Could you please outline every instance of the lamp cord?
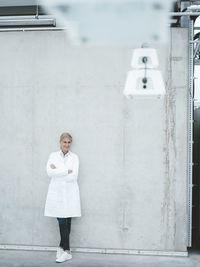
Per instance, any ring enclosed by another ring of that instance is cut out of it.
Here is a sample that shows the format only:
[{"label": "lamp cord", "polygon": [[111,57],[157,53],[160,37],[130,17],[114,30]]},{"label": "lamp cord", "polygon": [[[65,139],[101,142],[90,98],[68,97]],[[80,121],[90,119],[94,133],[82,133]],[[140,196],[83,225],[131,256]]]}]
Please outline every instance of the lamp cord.
[{"label": "lamp cord", "polygon": [[144,78],[142,79],[143,85],[143,89],[146,89],[147,87],[147,64],[148,58],[147,57],[143,57],[142,59],[142,63],[143,62],[145,66],[144,71],[145,69],[144,74]]}]

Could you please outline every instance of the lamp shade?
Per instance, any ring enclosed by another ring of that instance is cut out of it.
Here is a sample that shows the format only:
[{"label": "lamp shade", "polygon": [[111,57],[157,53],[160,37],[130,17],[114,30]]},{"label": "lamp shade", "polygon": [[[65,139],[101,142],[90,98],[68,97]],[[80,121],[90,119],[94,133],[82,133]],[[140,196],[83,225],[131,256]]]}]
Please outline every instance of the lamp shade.
[{"label": "lamp shade", "polygon": [[[157,54],[156,49],[150,48],[140,48],[138,49],[134,49],[133,53],[132,60],[131,64],[132,68],[137,69],[144,68],[145,66],[146,64],[146,68],[151,68],[149,69],[157,68],[159,64],[158,58]],[[144,66],[144,62],[142,60],[145,56],[147,60],[145,65]]]},{"label": "lamp shade", "polygon": [[[158,70],[151,70],[151,69],[147,71],[146,76],[144,75],[145,71],[146,70],[135,70],[129,71],[127,77],[125,85],[124,94],[127,98],[141,97],[146,96],[146,97],[153,96],[161,97],[161,96],[165,95],[165,88],[162,76],[160,71]],[[144,81],[144,76],[145,78],[145,80]]]},{"label": "lamp shade", "polygon": [[[66,28],[66,29],[70,31],[70,36],[76,43],[94,45],[131,45],[146,42],[150,43],[152,42],[163,43],[167,42],[167,28],[170,6],[173,0],[39,0],[42,5],[46,8],[48,14],[53,14],[56,18],[56,24]],[[9,2],[12,0],[8,0],[3,2]],[[15,2],[18,0],[13,0],[11,1]]]}]

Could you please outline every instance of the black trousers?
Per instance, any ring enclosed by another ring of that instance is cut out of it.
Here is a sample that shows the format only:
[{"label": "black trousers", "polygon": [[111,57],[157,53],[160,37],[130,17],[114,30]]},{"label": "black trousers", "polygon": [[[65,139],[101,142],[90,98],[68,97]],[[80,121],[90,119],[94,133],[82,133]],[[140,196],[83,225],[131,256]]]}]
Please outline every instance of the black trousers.
[{"label": "black trousers", "polygon": [[58,246],[63,247],[64,250],[70,250],[70,239],[71,223],[71,218],[57,218],[59,224],[60,236],[61,240],[60,241],[60,245]]}]

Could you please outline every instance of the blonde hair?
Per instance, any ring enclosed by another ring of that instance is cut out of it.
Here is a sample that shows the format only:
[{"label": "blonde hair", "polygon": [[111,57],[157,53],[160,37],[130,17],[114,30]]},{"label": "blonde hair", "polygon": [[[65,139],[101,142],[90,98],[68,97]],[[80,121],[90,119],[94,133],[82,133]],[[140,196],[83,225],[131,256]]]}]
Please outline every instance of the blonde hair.
[{"label": "blonde hair", "polygon": [[62,133],[60,137],[60,142],[65,138],[69,138],[71,141],[72,143],[72,136],[68,133]]}]

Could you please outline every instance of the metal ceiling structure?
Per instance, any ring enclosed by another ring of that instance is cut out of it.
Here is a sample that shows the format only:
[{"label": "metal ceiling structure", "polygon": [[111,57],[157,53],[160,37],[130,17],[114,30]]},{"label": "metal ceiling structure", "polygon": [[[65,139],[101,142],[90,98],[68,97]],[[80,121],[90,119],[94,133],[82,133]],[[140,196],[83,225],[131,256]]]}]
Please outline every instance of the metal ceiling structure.
[{"label": "metal ceiling structure", "polygon": [[36,27],[48,28],[52,27],[52,28],[56,27],[56,21],[55,17],[51,16],[45,12],[43,8],[39,5],[39,1],[35,0],[0,0],[0,30],[4,30],[22,28],[26,29],[27,28],[38,28]]},{"label": "metal ceiling structure", "polygon": [[199,163],[194,163],[196,159],[194,157],[194,149],[195,145],[194,138],[194,106],[195,85],[194,81],[195,77],[194,74],[196,65],[200,65],[200,27],[195,23],[197,19],[200,15],[200,1],[184,1],[178,0],[174,2],[173,9],[171,13],[171,18],[175,21],[170,25],[173,27],[184,27],[188,28],[189,34],[189,62],[188,66],[189,80],[188,89],[189,87],[189,95],[188,134],[188,198],[188,247],[194,246],[195,242],[197,242],[199,247],[199,229],[200,215],[199,217],[200,206],[199,189],[200,191],[199,174],[195,175],[196,166],[194,165],[199,165]]}]

